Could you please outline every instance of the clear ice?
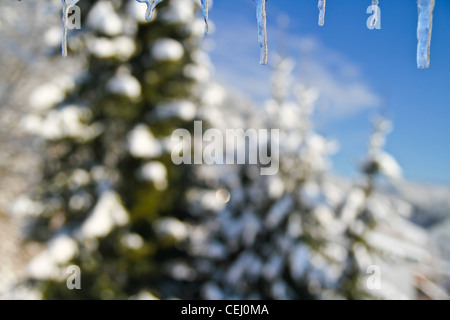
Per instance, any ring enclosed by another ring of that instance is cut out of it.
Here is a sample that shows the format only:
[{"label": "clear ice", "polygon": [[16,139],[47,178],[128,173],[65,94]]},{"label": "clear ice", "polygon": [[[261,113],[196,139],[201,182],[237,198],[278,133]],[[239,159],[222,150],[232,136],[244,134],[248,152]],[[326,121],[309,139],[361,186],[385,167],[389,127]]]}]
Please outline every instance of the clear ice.
[{"label": "clear ice", "polygon": [[318,1],[319,17],[319,23],[318,21],[319,26],[323,26],[325,21],[325,14],[326,4],[326,0],[320,0]]},{"label": "clear ice", "polygon": [[372,0],[373,18],[371,22],[371,26],[373,30],[376,26],[378,22],[379,12],[378,14],[379,4],[379,0]]},{"label": "clear ice", "polygon": [[146,21],[150,21],[152,19],[154,10],[157,5],[164,0],[135,0],[138,1],[138,2],[147,4],[147,9],[145,17]]},{"label": "clear ice", "polygon": [[435,4],[435,0],[417,0],[418,8],[418,19],[417,36],[418,40],[417,55],[417,65],[419,69],[429,68],[430,60],[430,52],[431,38],[432,28],[433,12]]},{"label": "clear ice", "polygon": [[260,56],[260,64],[264,64],[263,65],[267,64],[268,51],[267,38],[266,14],[266,10],[265,5],[267,0],[255,0],[257,9],[258,34],[259,34]]},{"label": "clear ice", "polygon": [[76,5],[76,3],[80,0],[61,0],[63,5],[62,16],[63,35],[62,38],[62,56],[65,57],[67,56],[67,42],[68,22],[68,18],[69,10],[70,10],[72,6]]},{"label": "clear ice", "polygon": [[208,33],[209,29],[208,23],[209,9],[209,0],[201,0],[202,7],[205,23],[205,36]]}]

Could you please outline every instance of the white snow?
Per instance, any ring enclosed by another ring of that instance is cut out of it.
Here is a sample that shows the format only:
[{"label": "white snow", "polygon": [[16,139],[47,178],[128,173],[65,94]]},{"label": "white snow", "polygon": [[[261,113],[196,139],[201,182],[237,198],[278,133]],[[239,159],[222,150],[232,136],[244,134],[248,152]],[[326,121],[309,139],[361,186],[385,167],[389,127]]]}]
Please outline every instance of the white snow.
[{"label": "white snow", "polygon": [[136,1],[128,1],[127,4],[126,11],[129,16],[136,21],[142,23],[146,22],[146,7],[141,5],[141,4]]},{"label": "white snow", "polygon": [[126,60],[130,58],[134,53],[136,50],[136,44],[133,38],[126,36],[120,36],[113,39],[113,42],[115,46],[115,54],[119,59]]},{"label": "white snow", "polygon": [[115,36],[121,34],[123,29],[123,23],[121,18],[117,14],[114,8],[112,3],[109,1],[98,1],[94,6],[89,12],[87,19],[87,26],[92,29],[104,34],[108,36]]},{"label": "white snow", "polygon": [[188,64],[184,69],[184,74],[185,76],[195,80],[199,83],[205,83],[210,77],[210,72],[208,67],[202,65],[192,64]]},{"label": "white snow", "polygon": [[364,194],[363,190],[359,189],[360,188],[356,188],[351,191],[341,212],[341,216],[340,218],[342,222],[349,226],[353,223],[360,213],[363,207],[366,200],[365,194]]},{"label": "white snow", "polygon": [[50,28],[45,32],[44,37],[44,41],[47,46],[51,47],[55,47],[59,46],[61,42],[61,38],[62,34],[61,31],[61,27],[57,27],[55,26]]},{"label": "white snow", "polygon": [[153,161],[147,163],[142,167],[141,167],[139,171],[141,176],[144,180],[153,181],[155,188],[159,190],[165,190],[168,184],[167,177],[167,171],[165,166],[161,162]]},{"label": "white snow", "polygon": [[184,120],[188,121],[193,120],[196,115],[197,109],[195,105],[190,101],[184,100],[179,101],[175,101],[159,105],[155,111],[156,115],[161,119],[174,117],[178,117]]},{"label": "white snow", "polygon": [[188,0],[172,0],[167,8],[163,11],[161,15],[163,20],[164,20],[168,23],[173,24],[181,24],[186,23],[184,24],[191,23],[194,19],[194,14],[195,10],[194,5],[195,5],[194,1]]},{"label": "white snow", "polygon": [[384,152],[380,152],[376,157],[376,160],[380,168],[380,170],[386,177],[394,179],[398,179],[401,178],[402,174],[402,170],[398,163],[397,162],[392,156]]},{"label": "white snow", "polygon": [[78,252],[78,245],[76,241],[72,238],[66,235],[59,235],[50,241],[48,249],[53,261],[60,264],[65,263],[72,259]]},{"label": "white snow", "polygon": [[28,273],[32,278],[41,279],[51,279],[60,280],[64,275],[63,270],[59,267],[72,259],[73,259],[78,252],[78,245],[74,239],[66,235],[58,235],[50,241],[46,249],[32,259],[28,266]]},{"label": "white snow", "polygon": [[173,39],[167,38],[157,39],[153,44],[152,49],[152,55],[155,60],[160,61],[174,61],[178,60],[182,58],[184,54],[184,49],[181,43]]},{"label": "white snow", "polygon": [[119,74],[114,77],[107,82],[107,87],[110,92],[128,97],[131,99],[137,99],[141,94],[141,86],[138,80],[133,76],[129,74]]},{"label": "white snow", "polygon": [[111,39],[106,37],[88,38],[87,45],[90,52],[95,56],[99,58],[107,58],[116,57],[122,60],[126,60],[132,56],[136,50],[136,46],[135,41],[131,38],[127,36],[119,36]]},{"label": "white snow", "polygon": [[117,226],[122,226],[129,222],[128,214],[121,202],[120,196],[115,191],[106,191],[101,194],[99,199],[93,210],[88,217],[83,223],[80,230],[80,234],[82,238],[100,238],[107,235]]},{"label": "white snow", "polygon": [[217,84],[209,84],[203,93],[201,97],[202,101],[202,103],[208,106],[217,106],[224,102],[226,97],[227,97],[227,93],[222,86],[221,86]]},{"label": "white snow", "polygon": [[31,278],[40,279],[44,280],[47,279],[53,279],[57,280],[59,278],[60,270],[54,262],[48,251],[45,251],[40,254],[34,257],[30,262],[27,267],[27,271]]},{"label": "white snow", "polygon": [[51,140],[59,139],[67,137],[77,138],[83,140],[90,140],[102,132],[102,125],[95,123],[88,125],[87,122],[91,118],[92,114],[89,108],[77,105],[68,105],[58,109],[51,109],[44,118],[37,115],[32,114],[24,118],[21,123],[22,128],[29,133],[39,135],[46,139]]},{"label": "white snow", "polygon": [[366,236],[366,239],[369,244],[374,247],[385,252],[404,259],[409,259],[413,261],[420,261],[424,262],[429,261],[430,257],[430,253],[422,246],[417,245],[392,236],[388,234],[377,231],[369,231]]},{"label": "white snow", "polygon": [[124,235],[122,239],[121,240],[122,243],[125,247],[136,250],[141,248],[144,244],[144,240],[143,239],[139,234],[133,233],[129,233],[125,235]]},{"label": "white snow", "polygon": [[275,199],[280,198],[283,194],[285,190],[285,187],[283,181],[279,176],[275,175],[274,176],[270,176],[268,177],[269,181],[268,184],[268,194],[270,198],[274,198]]},{"label": "white snow", "polygon": [[116,47],[111,39],[104,37],[97,37],[99,38],[94,38],[88,39],[87,44],[88,47],[90,52],[95,56],[99,58],[109,58],[115,56],[116,52]]},{"label": "white snow", "polygon": [[134,157],[141,158],[152,158],[160,156],[162,153],[162,148],[158,141],[153,135],[147,125],[143,124],[139,124],[131,131],[128,137],[128,148],[130,152]]},{"label": "white snow", "polygon": [[162,236],[168,236],[173,237],[177,241],[181,241],[187,238],[189,234],[187,225],[179,220],[175,218],[169,217],[171,218],[162,218],[155,222],[155,228],[158,233]]},{"label": "white snow", "polygon": [[65,92],[61,87],[54,83],[46,83],[34,89],[31,93],[29,97],[29,104],[33,109],[38,110],[42,110],[49,109],[60,103],[64,100],[65,96]]}]

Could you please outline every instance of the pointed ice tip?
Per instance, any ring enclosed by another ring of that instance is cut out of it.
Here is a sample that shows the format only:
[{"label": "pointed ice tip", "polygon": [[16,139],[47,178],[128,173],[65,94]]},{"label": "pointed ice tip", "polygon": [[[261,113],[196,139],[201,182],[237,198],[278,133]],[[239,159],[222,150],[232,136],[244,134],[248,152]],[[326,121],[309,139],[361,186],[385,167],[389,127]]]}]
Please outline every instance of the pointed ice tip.
[{"label": "pointed ice tip", "polygon": [[260,61],[260,65],[267,65],[267,57],[261,57]]},{"label": "pointed ice tip", "polygon": [[207,35],[209,31],[208,19],[209,17],[209,0],[201,0],[201,2],[203,14],[205,25],[205,29],[204,34]]},{"label": "pointed ice tip", "polygon": [[145,20],[148,21],[152,20],[154,11],[156,6],[161,2],[164,0],[135,0],[140,3],[145,3],[147,6],[147,8],[145,16]]},{"label": "pointed ice tip", "polygon": [[266,42],[260,49],[260,65],[266,65],[268,61],[268,47]]},{"label": "pointed ice tip", "polygon": [[419,47],[418,51],[417,64],[418,69],[428,69],[429,67],[429,58],[427,58],[427,55],[422,53]]},{"label": "pointed ice tip", "polygon": [[149,8],[146,13],[145,18],[146,21],[151,21],[153,17],[153,10],[152,10]]}]

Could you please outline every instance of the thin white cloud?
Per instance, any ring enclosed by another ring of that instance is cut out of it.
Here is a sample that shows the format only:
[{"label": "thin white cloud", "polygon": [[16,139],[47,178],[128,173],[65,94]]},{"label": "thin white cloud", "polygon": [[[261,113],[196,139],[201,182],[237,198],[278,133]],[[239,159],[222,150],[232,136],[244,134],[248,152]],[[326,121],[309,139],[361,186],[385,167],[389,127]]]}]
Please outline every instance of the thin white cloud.
[{"label": "thin white cloud", "polygon": [[304,80],[308,83],[318,87],[321,91],[320,108],[334,116],[347,116],[352,115],[362,110],[379,106],[381,102],[381,98],[374,92],[366,82],[362,73],[358,66],[353,63],[340,54],[324,46],[315,38],[309,38],[293,37],[294,42],[297,46],[300,56],[298,63],[299,78]]},{"label": "thin white cloud", "polygon": [[[297,67],[294,73],[296,80],[319,88],[321,92],[318,108],[329,116],[334,117],[345,117],[353,115],[363,110],[379,106],[382,100],[368,85],[359,67],[340,54],[325,46],[315,37],[301,37],[297,35],[288,35],[284,47],[296,59]],[[257,101],[261,101],[270,97],[270,90],[271,68],[267,66],[260,66],[258,62],[259,53],[258,49],[256,24],[249,25],[249,21],[243,18],[236,17],[232,24],[228,24],[225,28],[219,21],[217,25],[217,33],[211,36],[215,43],[215,48],[211,55],[216,68],[216,76],[230,87],[250,96]],[[276,54],[276,49],[273,45],[269,47],[271,57]],[[278,34],[277,30],[269,30],[269,34],[274,35]]]}]

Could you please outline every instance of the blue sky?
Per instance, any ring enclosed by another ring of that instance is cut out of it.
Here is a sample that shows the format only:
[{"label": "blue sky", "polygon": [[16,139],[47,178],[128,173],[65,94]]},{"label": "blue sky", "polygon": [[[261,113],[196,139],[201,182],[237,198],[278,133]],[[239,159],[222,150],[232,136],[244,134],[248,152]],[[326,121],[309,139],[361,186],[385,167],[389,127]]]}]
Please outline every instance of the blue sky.
[{"label": "blue sky", "polygon": [[[369,30],[365,24],[370,15],[365,12],[371,0],[327,0],[325,27],[317,26],[318,13],[316,0],[268,0],[267,7],[269,38],[269,56],[281,51],[287,52],[297,63],[296,78],[305,83],[318,86],[323,94],[318,108],[317,127],[322,134],[339,141],[342,150],[333,158],[334,171],[349,177],[356,174],[358,161],[363,157],[370,128],[369,118],[379,112],[394,121],[394,130],[388,138],[387,151],[394,155],[403,168],[405,178],[412,180],[450,184],[450,153],[449,148],[450,128],[448,124],[450,117],[450,27],[450,1],[437,1],[435,9],[431,51],[431,65],[429,70],[416,69],[416,47],[417,9],[415,0],[381,0],[381,30]],[[255,8],[252,0],[216,0],[210,14],[216,29],[210,37],[215,43],[211,54],[216,70],[216,76],[227,84],[258,101],[268,98],[271,71],[269,67],[257,64],[259,58]],[[287,31],[280,31],[278,20],[281,15],[289,15],[290,21]]]}]

